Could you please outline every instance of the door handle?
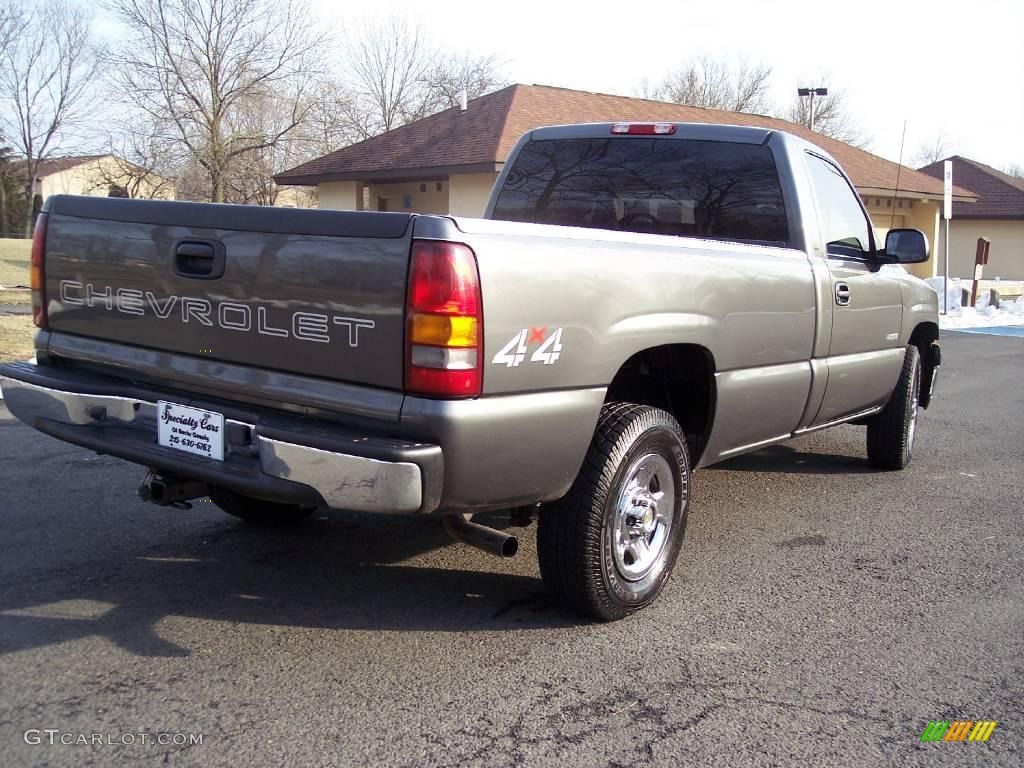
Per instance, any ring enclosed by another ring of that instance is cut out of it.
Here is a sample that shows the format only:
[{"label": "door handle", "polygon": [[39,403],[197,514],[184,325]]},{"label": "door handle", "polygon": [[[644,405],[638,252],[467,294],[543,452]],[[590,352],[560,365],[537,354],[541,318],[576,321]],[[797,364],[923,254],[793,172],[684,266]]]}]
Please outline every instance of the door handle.
[{"label": "door handle", "polygon": [[851,296],[851,291],[849,285],[844,282],[836,282],[834,289],[835,301],[838,306],[847,306],[850,304]]},{"label": "door handle", "polygon": [[225,249],[223,243],[216,241],[192,240],[178,240],[173,247],[173,263],[176,274],[183,277],[195,279],[217,279],[223,275],[225,264]]}]

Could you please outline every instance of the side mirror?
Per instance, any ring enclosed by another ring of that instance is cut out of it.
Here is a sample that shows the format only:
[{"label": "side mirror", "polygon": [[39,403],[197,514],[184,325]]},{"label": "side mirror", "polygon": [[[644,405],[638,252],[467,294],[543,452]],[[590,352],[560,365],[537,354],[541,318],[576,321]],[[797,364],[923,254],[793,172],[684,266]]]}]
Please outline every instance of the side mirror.
[{"label": "side mirror", "polygon": [[929,256],[929,247],[926,235],[918,229],[890,229],[886,236],[884,256],[895,263],[907,264],[927,262]]}]

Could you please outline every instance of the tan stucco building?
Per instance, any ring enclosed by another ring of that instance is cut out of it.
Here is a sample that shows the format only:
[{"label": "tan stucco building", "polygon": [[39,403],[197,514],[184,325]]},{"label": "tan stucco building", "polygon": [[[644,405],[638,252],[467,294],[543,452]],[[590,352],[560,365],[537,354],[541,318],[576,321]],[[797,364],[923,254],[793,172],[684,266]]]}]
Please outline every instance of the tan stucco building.
[{"label": "tan stucco building", "polygon": [[286,186],[288,187],[277,187],[273,203],[274,207],[299,208],[308,208],[317,207],[317,189],[313,186]]},{"label": "tan stucco building", "polygon": [[[278,184],[317,185],[320,208],[419,212],[481,217],[493,183],[518,139],[531,129],[545,125],[625,121],[669,121],[760,126],[794,133],[820,145],[843,165],[864,200],[879,238],[890,228],[911,227],[923,230],[933,244],[938,242],[943,182],[782,119],[546,86],[517,84],[469,101],[465,112],[457,106],[308,162],[274,177]],[[939,274],[934,256],[925,264],[913,265],[914,272],[924,277]],[[971,192],[958,186],[955,200],[972,201]]]},{"label": "tan stucco building", "polygon": [[[985,281],[998,279],[1016,281],[1024,280],[1024,180],[1015,178],[982,163],[960,156],[946,158],[952,161],[954,182],[973,191],[978,199],[972,203],[954,203],[950,225],[950,246],[949,269],[950,276],[973,280],[977,241],[982,237],[990,239],[989,263],[984,270]],[[938,179],[943,177],[944,159],[919,170]]]},{"label": "tan stucco building", "polygon": [[175,196],[174,180],[145,170],[123,159],[110,154],[60,157],[44,161],[38,166],[36,192],[43,200],[55,194],[126,197],[172,200]]}]

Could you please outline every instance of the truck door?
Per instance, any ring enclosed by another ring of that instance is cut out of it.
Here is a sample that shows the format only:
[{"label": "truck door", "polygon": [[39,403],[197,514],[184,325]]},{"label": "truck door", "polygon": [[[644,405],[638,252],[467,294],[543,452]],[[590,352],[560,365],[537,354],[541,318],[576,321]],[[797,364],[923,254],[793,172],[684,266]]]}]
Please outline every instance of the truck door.
[{"label": "truck door", "polygon": [[874,245],[870,222],[854,189],[838,167],[822,157],[807,151],[805,157],[818,215],[822,247],[831,278],[832,326],[827,360],[828,376],[824,399],[812,425],[824,424],[884,403],[896,382],[903,357],[899,339],[902,315],[901,282],[893,269],[882,267],[870,258]]}]

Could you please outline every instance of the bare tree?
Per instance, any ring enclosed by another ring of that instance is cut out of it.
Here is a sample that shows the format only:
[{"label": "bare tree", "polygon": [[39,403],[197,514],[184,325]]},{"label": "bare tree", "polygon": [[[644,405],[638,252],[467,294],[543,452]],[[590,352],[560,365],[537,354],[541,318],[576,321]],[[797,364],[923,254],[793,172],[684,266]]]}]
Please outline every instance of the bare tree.
[{"label": "bare tree", "polygon": [[419,23],[397,16],[367,21],[350,29],[347,36],[346,55],[351,85],[346,106],[348,128],[362,140],[457,104],[463,89],[471,99],[498,87],[505,82],[499,61],[493,56],[474,57],[468,54],[453,57],[449,52],[442,55],[436,45],[430,41]]},{"label": "bare tree", "polygon": [[423,86],[437,57],[437,50],[429,43],[420,23],[398,16],[377,20],[367,20],[350,30],[347,35],[346,56],[349,66],[354,98],[353,127],[362,138],[388,131],[427,114],[430,101]]},{"label": "bare tree", "polygon": [[304,123],[300,130],[301,144],[308,159],[324,155],[367,137],[356,127],[363,124],[367,121],[353,119],[358,110],[355,106],[355,98],[348,86],[335,80],[324,79],[317,87],[311,99]]},{"label": "bare tree", "polygon": [[20,4],[14,0],[0,0],[0,61],[5,55],[8,47],[23,23],[23,12]]},{"label": "bare tree", "polygon": [[766,113],[770,108],[769,89],[772,70],[770,66],[760,63],[754,64],[744,60],[733,63],[723,59],[715,59],[706,56],[690,59],[662,80],[652,85],[649,81],[643,81],[640,86],[641,96],[701,107],[743,112]]},{"label": "bare tree", "polygon": [[1010,163],[1003,168],[1004,172],[1008,175],[1014,178],[1024,180],[1024,164],[1020,163]]},{"label": "bare tree", "polygon": [[9,179],[14,178],[12,172],[12,150],[8,147],[0,144],[0,237],[7,238],[9,234],[8,203],[7,196]]},{"label": "bare tree", "polygon": [[[827,96],[814,98],[814,132],[839,140],[857,147],[866,148],[870,143],[870,139],[865,136],[848,106],[846,92],[840,89],[830,88]],[[782,117],[809,129],[811,124],[810,99],[797,96]],[[814,82],[825,82],[820,77]]]},{"label": "bare tree", "polygon": [[17,24],[14,35],[3,52],[0,64],[0,130],[25,161],[28,204],[24,225],[25,235],[31,234],[38,167],[41,162],[51,156],[65,138],[65,131],[85,117],[90,84],[96,69],[96,61],[90,41],[89,19],[81,7],[58,0],[47,0],[28,11]]},{"label": "bare tree", "polygon": [[[5,136],[0,132],[0,237],[7,238],[9,234],[8,199],[8,184],[15,179],[13,160],[13,150],[6,143]],[[5,62],[8,48],[22,24],[22,10],[20,5],[11,0],[0,0],[0,62]],[[0,131],[6,127],[0,123]]]},{"label": "bare tree", "polygon": [[162,199],[173,196],[175,185],[174,171],[175,159],[174,149],[162,136],[162,131],[152,126],[143,125],[131,128],[127,133],[119,137],[110,137],[107,142],[107,155],[99,158],[91,164],[87,171],[90,181],[86,191],[105,191],[109,194],[135,199]]},{"label": "bare tree", "polygon": [[[265,142],[260,146],[237,156],[237,160],[227,177],[226,199],[230,202],[271,206],[277,202],[279,189],[273,179],[274,175],[309,158],[306,136],[308,119],[303,125],[274,142]],[[281,134],[290,117],[288,113],[281,110],[273,97],[252,98],[238,109],[233,117],[233,128],[244,135],[269,137]]]},{"label": "bare tree", "polygon": [[199,163],[196,159],[186,156],[178,167],[175,187],[177,200],[209,202],[209,174]]},{"label": "bare tree", "polygon": [[[215,203],[225,201],[226,181],[241,156],[274,146],[303,123],[309,108],[311,91],[316,80],[327,37],[325,26],[315,19],[306,0],[109,0],[109,7],[128,31],[122,41],[108,50],[105,59],[125,100],[156,121],[172,127],[174,138],[205,171],[209,179],[210,197]],[[237,114],[251,100],[273,97],[283,119],[273,134],[247,132]]]},{"label": "bare tree", "polygon": [[946,135],[944,129],[940,129],[931,139],[924,141],[919,144],[912,157],[913,167],[920,168],[941,160],[948,158],[955,153],[955,146],[951,139]]},{"label": "bare tree", "polygon": [[435,64],[429,71],[425,80],[425,86],[430,94],[430,108],[437,111],[457,106],[463,93],[469,98],[474,98],[506,86],[508,82],[502,71],[504,65],[493,55],[475,57],[468,54],[439,56]]}]

